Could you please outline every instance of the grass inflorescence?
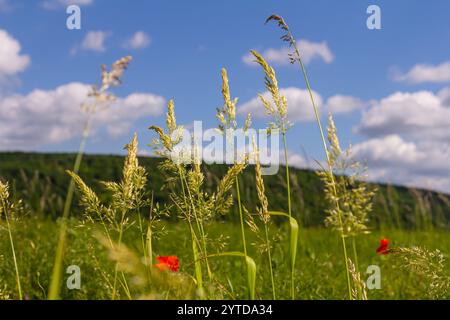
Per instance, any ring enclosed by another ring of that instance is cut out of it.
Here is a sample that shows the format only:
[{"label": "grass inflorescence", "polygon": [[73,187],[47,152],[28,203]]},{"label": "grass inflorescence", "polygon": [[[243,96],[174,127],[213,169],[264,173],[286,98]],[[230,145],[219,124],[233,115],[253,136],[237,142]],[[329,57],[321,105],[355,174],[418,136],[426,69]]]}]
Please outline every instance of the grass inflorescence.
[{"label": "grass inflorescence", "polygon": [[[9,183],[0,181],[0,209],[1,227],[0,240],[0,275],[6,284],[0,287],[0,298],[57,299],[61,298],[88,299],[350,299],[416,298],[449,299],[450,284],[446,257],[450,252],[450,240],[447,233],[435,231],[429,197],[416,190],[409,191],[415,201],[413,211],[420,228],[413,239],[404,230],[395,190],[388,186],[382,195],[365,181],[367,168],[351,158],[351,148],[343,151],[332,115],[328,116],[328,127],[324,130],[301,54],[288,25],[281,16],[271,15],[266,22],[275,21],[284,33],[281,39],[289,44],[292,51],[286,58],[293,64],[298,64],[310,96],[326,159],[317,172],[324,195],[324,228],[300,228],[300,222],[307,219],[306,207],[298,205],[297,196],[304,186],[291,176],[287,143],[290,126],[288,101],[280,89],[275,69],[255,49],[250,52],[264,72],[264,84],[269,95],[258,94],[266,113],[272,120],[267,124],[268,134],[281,133],[284,155],[285,176],[281,177],[286,208],[274,200],[274,188],[263,175],[260,153],[253,137],[253,148],[238,155],[214,180],[199,155],[198,145],[183,142],[183,126],[177,122],[174,99],[167,101],[165,128],[154,125],[148,127],[156,136],[149,145],[159,158],[157,167],[148,168],[139,161],[138,135],[134,135],[125,147],[126,155],[119,178],[91,185],[84,175],[82,161],[94,114],[107,107],[116,98],[109,90],[119,84],[132,58],[125,57],[115,62],[109,71],[102,65],[100,85],[93,86],[82,108],[86,117],[79,150],[72,168],[66,168],[66,174],[70,181],[64,202],[61,197],[56,205],[41,196],[26,205],[11,195]],[[237,98],[232,98],[227,69],[221,68],[221,91],[223,105],[216,110],[218,128],[228,144],[234,145],[233,133],[239,129],[237,117]],[[64,267],[70,262],[83,268],[83,287],[78,291],[67,290],[62,284]],[[365,267],[375,264],[380,265],[386,278],[383,291],[371,291],[365,281]],[[392,213],[387,223],[390,228],[373,229],[375,200]],[[35,216],[22,219],[27,210],[32,211],[62,211],[58,223]],[[39,186],[39,172],[30,180],[22,173],[22,180],[29,182],[25,194],[46,193],[47,185]],[[83,217],[69,218],[76,189]],[[398,243],[408,243],[413,245],[388,247],[387,233]],[[247,115],[242,127],[245,134],[252,125],[251,115]],[[158,185],[151,177],[151,171],[158,171],[162,179]],[[443,252],[426,248],[437,242],[443,244]],[[230,216],[235,207],[238,213],[238,223],[231,222]],[[249,203],[248,193],[253,191],[257,204]],[[308,201],[308,194],[302,194],[301,204]],[[377,250],[375,246],[381,237],[383,246]],[[154,196],[164,192],[166,201]],[[249,171],[253,179],[243,179]],[[428,246],[416,246],[414,241]],[[339,246],[343,255],[336,254]],[[445,224],[445,216],[438,221]]]}]

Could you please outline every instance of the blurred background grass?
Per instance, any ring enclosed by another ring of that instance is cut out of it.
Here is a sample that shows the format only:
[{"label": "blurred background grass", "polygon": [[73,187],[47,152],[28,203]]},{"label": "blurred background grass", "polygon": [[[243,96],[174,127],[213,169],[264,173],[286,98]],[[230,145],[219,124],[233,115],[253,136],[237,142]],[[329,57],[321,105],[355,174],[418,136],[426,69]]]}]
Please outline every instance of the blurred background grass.
[{"label": "blurred background grass", "polygon": [[[56,219],[61,214],[69,178],[65,171],[73,165],[76,154],[10,153],[0,153],[0,178],[9,181],[13,196],[24,201],[28,205],[33,216],[49,217]],[[389,185],[375,184],[379,191],[375,197],[374,212],[370,218],[371,227],[379,229],[388,228],[427,230],[435,227],[450,230],[450,196],[432,191]],[[304,227],[314,227],[323,226],[326,206],[324,199],[323,184],[313,171],[291,168],[291,183],[293,215]],[[116,155],[85,155],[80,173],[85,182],[96,191],[101,191],[100,181],[120,181],[124,158]],[[285,170],[282,165],[277,175],[265,176],[266,191],[271,210],[287,212],[287,201],[285,179]],[[164,177],[157,168],[160,158],[141,157],[138,162],[147,169],[149,176],[148,191],[153,193],[154,202],[162,204],[169,203],[168,193],[163,190]],[[242,203],[250,210],[254,210],[258,202],[255,186],[254,170],[249,166],[240,177]],[[204,165],[206,191],[214,190],[220,178],[225,174],[228,167],[221,165]],[[78,201],[73,201],[71,216],[79,216],[82,211],[78,206]],[[238,219],[237,206],[226,219]],[[104,192],[99,192],[100,196],[107,197]]]},{"label": "blurred background grass", "polygon": [[[370,235],[359,238],[357,242],[361,273],[365,280],[369,275],[364,273],[369,265],[378,265],[381,269],[381,290],[368,290],[368,299],[423,299],[426,286],[420,279],[396,267],[393,256],[382,256],[375,254],[381,237],[388,237],[391,241],[392,246],[411,246],[418,245],[433,249],[440,249],[448,259],[450,252],[450,234],[443,231],[411,231],[386,229],[373,231]],[[296,298],[301,299],[347,299],[345,268],[341,255],[340,239],[335,232],[319,228],[309,228],[300,230],[298,257],[296,267]],[[57,223],[39,218],[30,218],[13,225],[24,297],[28,299],[45,299],[49,283],[57,238]],[[102,273],[113,273],[114,263],[108,258],[105,250],[91,232],[86,232],[86,228],[93,229],[97,226],[81,225],[77,219],[72,219],[70,224],[69,245],[65,258],[64,266],[77,265],[81,268],[81,290],[69,290],[62,285],[62,299],[110,299],[110,289],[106,286]],[[216,294],[217,298],[232,299],[245,299],[247,293],[245,271],[242,259],[230,258],[210,259],[212,269],[223,290]],[[159,239],[154,241],[154,253],[161,255],[177,255],[180,259],[180,271],[192,274],[193,270],[191,247],[188,231],[183,223],[162,222],[166,227],[167,233]],[[289,234],[286,226],[272,227],[271,234],[273,241],[273,256],[277,297],[283,299],[290,299],[290,274],[287,241]],[[215,222],[207,225],[208,237],[219,246],[225,246],[226,252],[241,248],[239,226],[233,222]],[[2,287],[0,291],[14,294],[15,290],[14,268],[9,257],[9,249],[6,232],[0,232],[0,276]],[[271,291],[267,258],[252,245],[249,252],[257,264],[257,298],[271,299]],[[131,229],[124,242],[134,251],[143,255],[139,234]],[[253,233],[248,233],[249,243],[258,242]],[[214,247],[209,252],[214,253]]]},{"label": "blurred background grass", "polygon": [[[419,190],[387,185],[376,185],[379,190],[376,197],[374,211],[370,218],[371,235],[357,237],[360,270],[364,279],[368,276],[365,272],[369,265],[378,265],[381,269],[381,290],[368,290],[369,299],[425,299],[426,285],[421,279],[398,268],[389,255],[379,256],[375,252],[381,238],[389,238],[393,247],[421,246],[441,250],[447,259],[447,271],[450,252],[450,238],[449,227],[450,213],[450,196],[426,190]],[[13,199],[23,199],[26,218],[12,223],[24,297],[28,299],[45,299],[50,280],[58,234],[59,215],[62,211],[66,189],[70,178],[63,171],[73,163],[74,154],[0,153],[0,177],[10,182]],[[322,227],[326,215],[322,184],[314,172],[306,170],[291,169],[293,214],[301,223],[296,270],[296,299],[347,299],[345,268],[342,257],[340,240],[338,234]],[[61,295],[63,299],[110,299],[110,291],[104,276],[113,273],[114,263],[107,257],[107,253],[94,235],[97,225],[83,224],[81,217],[82,211],[76,198],[73,204],[64,266],[77,265],[81,268],[81,290],[69,290],[63,285]],[[166,232],[153,242],[155,255],[177,255],[180,259],[180,271],[193,275],[193,269],[190,237],[185,225],[172,216],[160,222]],[[230,257],[211,258],[211,265],[216,278],[215,283],[220,290],[214,294],[216,298],[233,299],[246,298],[246,280],[243,260]],[[278,299],[290,299],[289,238],[288,226],[275,218],[271,227],[272,255]],[[99,180],[118,181],[122,175],[123,157],[86,155],[79,175],[95,190],[101,190]],[[237,220],[237,207],[233,213],[206,225],[210,246],[209,252],[237,251],[242,247]],[[15,278],[5,225],[0,221],[0,297],[15,297]],[[257,298],[271,299],[271,291],[268,265],[266,255],[258,251],[258,238],[249,231],[250,254],[258,265],[256,293]],[[272,210],[287,211],[287,204],[283,166],[278,175],[265,177],[268,200]],[[149,172],[148,192],[153,194],[154,203],[165,204],[170,202],[162,188],[164,179],[157,167],[159,159],[144,157],[139,161]],[[251,212],[256,208],[257,202],[253,169],[249,168],[240,176],[243,203]],[[207,190],[213,190],[228,168],[221,165],[204,166]],[[130,228],[126,233],[124,241],[132,250],[142,256],[141,238],[137,228]],[[144,217],[148,215],[148,208],[142,208]],[[135,288],[136,292],[143,289]]]}]

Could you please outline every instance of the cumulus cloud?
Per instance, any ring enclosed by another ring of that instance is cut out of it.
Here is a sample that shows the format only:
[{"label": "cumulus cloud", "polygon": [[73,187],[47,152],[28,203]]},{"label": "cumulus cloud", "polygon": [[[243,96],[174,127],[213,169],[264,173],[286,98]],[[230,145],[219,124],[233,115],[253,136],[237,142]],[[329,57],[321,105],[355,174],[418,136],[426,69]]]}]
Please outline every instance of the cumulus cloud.
[{"label": "cumulus cloud", "polygon": [[343,113],[350,113],[357,110],[360,110],[368,104],[356,97],[345,95],[335,95],[327,99],[326,106],[328,111],[334,114]]},{"label": "cumulus cloud", "polygon": [[[310,63],[313,59],[321,60],[328,64],[334,60],[334,56],[332,52],[325,41],[321,42],[314,42],[307,40],[299,40],[297,41],[302,57],[302,61],[306,64]],[[282,65],[286,65],[291,64],[289,60],[288,55],[292,50],[286,47],[278,49],[270,48],[262,52],[263,57],[269,62],[275,64]],[[250,52],[242,57],[242,61],[246,64],[251,65],[255,65],[253,54],[252,56]]]},{"label": "cumulus cloud", "polygon": [[42,7],[47,10],[55,10],[73,5],[84,6],[93,4],[94,0],[46,0],[41,2]]},{"label": "cumulus cloud", "polygon": [[415,144],[411,142],[406,142],[398,135],[394,134],[379,138],[370,139],[356,145],[352,148],[355,155],[365,158],[370,159],[372,164],[378,167],[379,166],[391,165],[399,166],[410,165],[422,160],[424,155],[420,152]]},{"label": "cumulus cloud", "polygon": [[106,40],[109,35],[107,32],[101,31],[91,31],[86,34],[81,44],[81,49],[94,51],[99,52],[103,52],[106,50],[105,43]]},{"label": "cumulus cloud", "polygon": [[449,106],[450,108],[450,87],[446,87],[446,88],[441,89],[437,94],[439,98],[441,101],[442,105],[448,108]]},{"label": "cumulus cloud", "polygon": [[150,37],[144,32],[142,31],[137,31],[134,35],[127,40],[125,41],[124,46],[125,48],[130,49],[141,49],[146,47],[150,45],[151,41]]},{"label": "cumulus cloud", "polygon": [[[288,102],[288,119],[293,122],[306,122],[314,119],[314,113],[312,108],[308,91],[306,90],[293,87],[280,89],[280,93],[285,96]],[[266,116],[264,106],[258,96],[238,107],[238,113],[244,115],[250,113],[257,118],[261,118]],[[317,92],[313,91],[313,93],[317,107],[321,110],[323,107],[323,99]],[[266,91],[262,95],[270,101],[271,101],[271,97],[270,93]]]},{"label": "cumulus cloud", "polygon": [[[75,82],[59,86],[53,90],[35,90],[25,95],[16,94],[3,98],[0,102],[0,134],[2,138],[0,149],[17,150],[35,149],[43,145],[58,143],[65,141],[79,135],[82,129],[85,117],[80,107],[90,89],[90,85]],[[147,93],[134,93],[123,98],[119,98],[107,110],[99,111],[95,116],[93,123],[95,124],[94,131],[99,133],[102,129],[112,136],[120,135],[128,131],[136,120],[145,116],[159,116],[163,112],[165,101],[163,97]]]},{"label": "cumulus cloud", "polygon": [[400,73],[394,74],[394,80],[398,81],[402,81],[414,84],[430,82],[431,83],[437,83],[450,82],[450,61],[446,61],[438,65],[422,64],[418,64],[411,68],[408,72],[404,73]]},{"label": "cumulus cloud", "polygon": [[352,150],[354,156],[367,161],[370,169],[369,172],[371,179],[385,182],[401,184],[418,187],[429,188],[446,192],[450,192],[450,160],[450,144],[441,144],[430,141],[406,141],[398,135],[388,135],[383,137],[370,139],[354,146]]},{"label": "cumulus cloud", "polygon": [[360,159],[368,162],[372,178],[376,180],[430,188],[450,193],[450,88],[445,88],[437,93],[427,91],[409,92],[397,92],[385,98],[371,102],[371,106],[363,115],[359,124],[356,128],[356,132],[366,135],[369,139],[354,146],[354,153]]},{"label": "cumulus cloud", "polygon": [[366,112],[364,112],[360,123],[355,130],[358,132],[370,136],[377,136],[391,134],[403,134],[413,136],[417,138],[438,139],[448,139],[450,136],[450,109],[448,104],[449,91],[446,89],[437,94],[429,91],[420,91],[411,93],[405,92],[397,92],[381,100],[372,102],[371,108]]},{"label": "cumulus cloud", "polygon": [[[292,122],[304,122],[315,121],[315,115],[311,103],[310,96],[308,90],[294,87],[289,87],[280,89],[280,93],[285,96],[288,102],[288,119]],[[366,103],[355,97],[343,95],[335,95],[328,98],[325,103],[321,95],[313,90],[313,94],[319,113],[323,114],[330,110],[334,114],[347,113],[359,110],[366,105]],[[238,108],[238,114],[245,115],[250,113],[257,118],[262,118],[267,116],[263,105],[259,97],[255,97]],[[270,93],[266,91],[262,95],[271,102],[272,102]]]},{"label": "cumulus cloud", "polygon": [[0,30],[0,77],[9,76],[13,76],[20,72],[24,71],[28,67],[30,63],[30,57],[27,55],[21,54],[21,44],[6,31],[1,29]]}]

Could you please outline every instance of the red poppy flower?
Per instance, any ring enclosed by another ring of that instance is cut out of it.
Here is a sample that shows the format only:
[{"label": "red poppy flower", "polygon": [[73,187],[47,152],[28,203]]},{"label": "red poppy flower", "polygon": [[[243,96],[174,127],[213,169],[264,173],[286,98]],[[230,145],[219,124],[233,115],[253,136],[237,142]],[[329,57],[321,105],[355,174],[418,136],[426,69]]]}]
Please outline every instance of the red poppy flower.
[{"label": "red poppy flower", "polygon": [[377,254],[385,254],[383,255],[389,254],[389,248],[388,250],[389,240],[384,238],[380,240],[380,246],[376,249]]},{"label": "red poppy flower", "polygon": [[179,260],[177,256],[157,256],[158,263],[154,265],[157,268],[161,270],[170,270],[176,272],[179,270]]}]

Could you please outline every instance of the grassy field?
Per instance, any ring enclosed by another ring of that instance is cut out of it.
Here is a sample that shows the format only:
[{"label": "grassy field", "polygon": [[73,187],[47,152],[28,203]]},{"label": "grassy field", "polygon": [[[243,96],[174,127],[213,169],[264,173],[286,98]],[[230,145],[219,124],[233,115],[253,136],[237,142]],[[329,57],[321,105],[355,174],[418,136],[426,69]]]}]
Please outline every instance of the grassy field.
[{"label": "grassy field", "polygon": [[[392,230],[373,231],[370,235],[358,239],[358,251],[363,278],[368,265],[378,265],[381,269],[381,289],[368,290],[368,299],[427,299],[427,283],[413,273],[400,269],[393,256],[380,256],[375,253],[380,238],[388,236],[394,246],[412,246],[419,245],[434,249],[438,248],[448,257],[450,253],[450,233],[437,231],[431,232]],[[296,266],[296,298],[301,299],[346,299],[346,288],[345,267],[342,262],[339,236],[327,229],[301,229],[299,237],[299,248]],[[58,229],[55,222],[36,219],[28,219],[13,226],[16,242],[23,292],[27,299],[46,299],[54,257],[54,249],[57,241]],[[77,265],[81,268],[81,290],[69,290],[64,285],[60,296],[65,299],[109,299],[111,295],[111,288],[108,284],[112,279],[114,264],[107,256],[107,252],[94,236],[95,226],[85,225],[76,220],[72,220],[69,238],[70,246],[64,261],[64,266]],[[228,257],[211,260],[211,266],[216,279],[214,283],[214,298],[234,299],[247,298],[244,260]],[[188,230],[183,223],[176,224],[164,222],[167,232],[154,242],[155,255],[177,255],[180,260],[180,272],[193,275],[193,268]],[[273,240],[273,260],[278,262],[274,265],[276,283],[277,298],[290,299],[289,278],[289,265],[282,261],[288,261],[288,249],[286,242],[289,232],[284,226],[273,228],[271,234]],[[208,236],[212,241],[210,251],[221,250],[232,251],[240,249],[239,225],[227,222],[206,225]],[[15,287],[14,267],[10,258],[10,251],[6,232],[1,232],[0,278],[2,282],[1,297],[17,298]],[[252,244],[248,254],[254,258],[257,265],[256,295],[258,299],[271,299],[271,293],[267,259]],[[131,227],[125,241],[129,248],[138,255],[143,256],[138,228]],[[130,281],[133,299],[150,294],[152,290],[133,283],[133,272],[126,275]],[[250,243],[258,243],[257,238],[249,232]]]},{"label": "grassy field", "polygon": [[[281,93],[275,71],[257,51],[250,51],[260,68],[270,99],[260,96],[266,112],[272,119],[268,126],[272,138],[276,133],[282,144],[283,165],[277,175],[263,176],[259,147],[253,139],[252,149],[228,164],[205,166],[197,152],[200,147],[191,141],[182,141],[184,127],[176,122],[174,100],[167,101],[166,127],[150,126],[156,138],[150,144],[158,158],[138,158],[139,143],[136,133],[125,147],[128,156],[83,156],[94,116],[100,107],[104,110],[113,97],[109,89],[118,85],[132,58],[128,56],[116,61],[109,71],[103,65],[100,85],[92,87],[83,106],[86,119],[78,154],[48,154],[0,153],[0,298],[9,299],[347,299],[450,299],[449,250],[450,196],[425,190],[368,183],[366,178],[367,168],[351,157],[351,150],[342,150],[331,113],[326,128],[322,122],[295,39],[281,16],[271,15],[266,22],[273,21],[280,27],[292,51],[288,56],[291,63],[298,65],[308,90],[324,150],[323,167],[316,172],[290,168],[288,158],[288,132],[291,124],[287,116],[288,101]],[[251,124],[250,116],[238,127],[236,116],[236,99],[232,99],[226,69],[221,69],[223,108],[217,108],[218,132],[227,138],[238,131],[246,133]]]},{"label": "grassy field", "polygon": [[[450,239],[447,216],[449,208],[444,205],[447,196],[422,190],[423,198],[414,198],[416,190],[389,186],[377,186],[379,190],[374,212],[370,214],[368,224],[371,233],[356,236],[356,247],[361,277],[365,280],[370,276],[366,272],[368,265],[378,265],[381,271],[381,289],[367,290],[367,299],[429,299],[430,281],[413,270],[405,270],[396,256],[375,254],[381,238],[389,238],[391,247],[422,247],[432,251],[438,248],[446,258],[445,269],[449,271]],[[63,171],[76,156],[17,153],[2,154],[1,171],[16,187],[11,196],[12,202],[23,201],[16,220],[12,219],[10,227],[13,235],[23,295],[24,299],[47,299],[61,222],[51,211],[62,212],[64,187],[70,181]],[[298,247],[295,268],[295,299],[348,299],[345,267],[340,234],[324,227],[325,211],[323,185],[315,173],[291,168],[291,182],[303,187],[295,192],[293,198],[294,216],[301,222],[298,237]],[[140,164],[150,173],[145,190],[147,197],[154,193],[154,205],[148,204],[140,209],[142,216],[147,215],[151,206],[159,205],[153,212],[164,212],[160,220],[152,222],[152,261],[146,264],[156,264],[156,256],[177,256],[180,261],[179,274],[189,277],[184,287],[189,290],[174,291],[153,283],[139,280],[143,265],[122,266],[130,290],[131,298],[198,298],[195,289],[195,266],[192,255],[192,244],[188,226],[172,204],[168,192],[161,189],[165,177],[158,168],[163,161],[153,158],[141,158]],[[99,241],[104,227],[100,222],[93,222],[86,218],[85,209],[79,205],[82,194],[77,192],[68,229],[61,293],[62,299],[110,299],[112,295],[116,261],[110,249]],[[212,257],[209,261],[213,276],[205,286],[208,298],[248,299],[246,268],[245,261],[237,257]],[[291,279],[289,243],[290,233],[289,224],[281,217],[273,217],[269,228],[276,299],[291,299]],[[225,252],[237,252],[243,249],[236,203],[227,214],[204,222],[207,251],[211,256]],[[124,156],[86,156],[80,174],[98,193],[104,203],[112,202],[113,196],[103,192],[99,181],[120,181]],[[255,299],[273,299],[269,265],[260,226],[259,233],[252,232],[250,226],[245,227],[249,255],[257,265]],[[0,228],[1,249],[0,261],[0,298],[18,298],[16,279],[6,222],[2,220]],[[146,235],[148,220],[139,221],[134,211],[123,235],[123,242],[138,261],[146,263],[142,240]],[[286,169],[282,168],[278,174],[267,178],[269,188],[267,192],[270,205],[281,211],[287,210],[283,181]],[[258,207],[257,191],[247,187],[255,184],[254,167],[248,167],[240,177],[246,207],[253,211]],[[203,166],[209,193],[213,193],[226,170],[225,166]],[[81,286],[79,290],[69,290],[65,284],[69,276],[64,269],[71,265],[78,265],[81,271]],[[130,298],[119,288],[116,298],[125,299]],[[351,240],[347,239],[350,255],[354,261]],[[112,227],[112,239],[118,239],[117,229]],[[27,179],[31,172],[41,172],[33,178]],[[427,206],[420,203],[420,199],[429,202]],[[109,170],[99,170],[106,166]]]}]

